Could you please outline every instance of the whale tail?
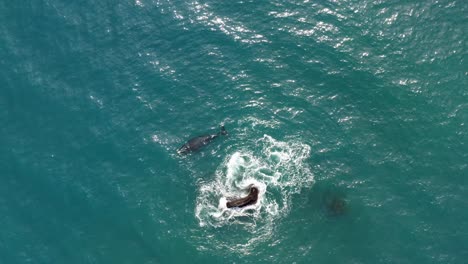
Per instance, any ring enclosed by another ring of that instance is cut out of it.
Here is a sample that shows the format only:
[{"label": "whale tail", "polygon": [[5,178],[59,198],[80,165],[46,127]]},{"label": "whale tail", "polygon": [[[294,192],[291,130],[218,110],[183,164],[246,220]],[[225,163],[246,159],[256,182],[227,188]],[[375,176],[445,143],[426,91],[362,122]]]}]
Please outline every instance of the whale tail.
[{"label": "whale tail", "polygon": [[228,135],[228,133],[225,128],[224,125],[221,125],[221,129],[220,127],[221,131],[220,130],[219,134],[224,135]]}]

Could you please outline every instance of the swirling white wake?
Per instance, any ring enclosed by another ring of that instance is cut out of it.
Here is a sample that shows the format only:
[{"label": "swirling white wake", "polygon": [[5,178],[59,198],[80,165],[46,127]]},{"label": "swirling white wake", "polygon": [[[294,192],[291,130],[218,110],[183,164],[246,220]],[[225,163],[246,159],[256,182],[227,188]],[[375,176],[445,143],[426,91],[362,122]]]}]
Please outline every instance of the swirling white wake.
[{"label": "swirling white wake", "polygon": [[[196,204],[195,213],[201,227],[212,227],[217,228],[229,225],[235,225],[251,234],[246,242],[237,244],[237,250],[248,250],[253,241],[270,237],[275,220],[288,213],[292,194],[300,192],[302,188],[313,185],[314,179],[313,175],[305,160],[310,156],[310,146],[299,142],[285,142],[277,141],[269,135],[265,135],[257,141],[253,149],[241,149],[228,156],[218,168],[215,173],[215,179],[211,182],[201,184]],[[226,200],[232,197],[242,197],[246,195],[250,185],[256,186],[260,191],[257,203],[243,208],[226,208]],[[222,246],[224,241],[220,241],[219,245]],[[226,245],[224,245],[232,249],[232,245]]]}]

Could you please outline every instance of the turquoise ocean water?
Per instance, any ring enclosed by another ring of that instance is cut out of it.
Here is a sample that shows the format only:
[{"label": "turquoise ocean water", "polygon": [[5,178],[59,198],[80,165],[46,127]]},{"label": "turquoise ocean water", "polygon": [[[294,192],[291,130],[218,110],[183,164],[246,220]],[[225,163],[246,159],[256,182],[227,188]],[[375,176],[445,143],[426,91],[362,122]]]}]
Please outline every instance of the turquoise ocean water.
[{"label": "turquoise ocean water", "polygon": [[[352,0],[334,1],[225,1],[133,0],[115,1],[64,0],[4,1],[0,1],[0,264],[33,263],[370,263],[466,263],[468,256],[468,66],[467,62],[468,2],[463,0],[389,1]],[[230,135],[218,138],[199,152],[183,157],[175,151],[192,136],[218,132],[220,123],[225,125]],[[242,196],[250,183],[258,186],[261,192],[258,203],[250,208],[229,210],[222,205],[226,198]]]}]

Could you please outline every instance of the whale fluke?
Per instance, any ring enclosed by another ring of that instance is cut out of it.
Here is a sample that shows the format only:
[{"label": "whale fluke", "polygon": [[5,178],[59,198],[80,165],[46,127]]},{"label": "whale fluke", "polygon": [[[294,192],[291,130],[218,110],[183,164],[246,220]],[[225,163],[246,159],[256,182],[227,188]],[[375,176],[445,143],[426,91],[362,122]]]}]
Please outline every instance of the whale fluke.
[{"label": "whale fluke", "polygon": [[228,135],[228,134],[224,126],[225,125],[221,125],[220,129],[222,130],[219,132],[221,135]]}]

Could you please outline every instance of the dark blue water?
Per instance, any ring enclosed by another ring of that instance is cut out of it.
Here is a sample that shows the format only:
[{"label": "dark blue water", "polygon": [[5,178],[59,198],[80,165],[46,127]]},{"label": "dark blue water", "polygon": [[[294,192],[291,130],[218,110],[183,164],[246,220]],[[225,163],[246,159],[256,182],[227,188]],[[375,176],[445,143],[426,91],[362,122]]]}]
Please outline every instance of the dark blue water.
[{"label": "dark blue water", "polygon": [[[464,1],[181,1],[77,1],[43,0],[35,1],[0,1],[0,264],[19,263],[465,263],[468,256],[468,201],[468,127],[467,33],[468,23],[468,2]],[[181,156],[175,151],[191,137],[218,132],[223,123],[230,135],[219,137],[198,152]],[[227,209],[225,200],[244,196],[252,183],[261,190],[257,204],[243,209]]]}]

